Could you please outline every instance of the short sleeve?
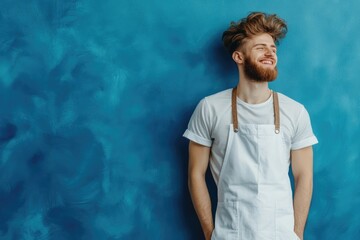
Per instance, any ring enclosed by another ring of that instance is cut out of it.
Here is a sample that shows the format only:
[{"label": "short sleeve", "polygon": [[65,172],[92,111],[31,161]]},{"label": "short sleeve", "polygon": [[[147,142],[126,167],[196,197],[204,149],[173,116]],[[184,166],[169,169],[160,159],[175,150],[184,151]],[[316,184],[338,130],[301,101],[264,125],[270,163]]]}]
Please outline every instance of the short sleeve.
[{"label": "short sleeve", "polygon": [[188,127],[183,135],[185,137],[192,141],[205,146],[210,147],[212,146],[211,133],[211,122],[213,118],[212,118],[206,98],[205,98],[200,101],[192,115],[189,122]]},{"label": "short sleeve", "polygon": [[307,111],[303,106],[302,109],[299,115],[297,124],[295,127],[295,133],[292,139],[292,145],[290,149],[295,150],[307,147],[315,144],[319,142],[318,141],[312,130],[311,122],[310,119],[309,115]]}]

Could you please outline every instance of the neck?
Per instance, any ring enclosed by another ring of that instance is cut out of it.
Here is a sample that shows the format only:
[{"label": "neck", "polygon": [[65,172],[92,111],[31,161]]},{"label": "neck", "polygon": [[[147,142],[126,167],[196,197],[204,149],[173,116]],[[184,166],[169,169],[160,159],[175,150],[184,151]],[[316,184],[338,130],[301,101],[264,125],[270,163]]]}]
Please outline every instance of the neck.
[{"label": "neck", "polygon": [[248,79],[242,77],[237,86],[237,96],[243,101],[250,104],[257,104],[262,103],[268,100],[271,95],[271,91],[268,86],[268,82],[260,82],[252,81]]}]

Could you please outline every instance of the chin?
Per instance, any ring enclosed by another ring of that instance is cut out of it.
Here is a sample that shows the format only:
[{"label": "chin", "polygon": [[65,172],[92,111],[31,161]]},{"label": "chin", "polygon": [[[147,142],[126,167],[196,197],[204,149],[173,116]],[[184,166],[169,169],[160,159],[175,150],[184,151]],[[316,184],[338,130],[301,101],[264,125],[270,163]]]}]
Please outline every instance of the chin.
[{"label": "chin", "polygon": [[247,76],[257,82],[270,82],[274,81],[277,77],[278,72],[275,64],[264,64],[252,61],[249,58],[245,58],[244,71]]}]

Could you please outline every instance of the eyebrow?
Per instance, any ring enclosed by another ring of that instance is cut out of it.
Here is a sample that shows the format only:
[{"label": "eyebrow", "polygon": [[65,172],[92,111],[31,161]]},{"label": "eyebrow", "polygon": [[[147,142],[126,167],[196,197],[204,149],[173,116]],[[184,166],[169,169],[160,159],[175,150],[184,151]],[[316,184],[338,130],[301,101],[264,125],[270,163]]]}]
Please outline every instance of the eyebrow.
[{"label": "eyebrow", "polygon": [[[257,43],[259,44],[256,44],[252,47],[260,46],[258,45],[262,46],[266,46],[266,44],[262,43]],[[277,49],[277,47],[276,46],[272,44],[270,47]]]}]

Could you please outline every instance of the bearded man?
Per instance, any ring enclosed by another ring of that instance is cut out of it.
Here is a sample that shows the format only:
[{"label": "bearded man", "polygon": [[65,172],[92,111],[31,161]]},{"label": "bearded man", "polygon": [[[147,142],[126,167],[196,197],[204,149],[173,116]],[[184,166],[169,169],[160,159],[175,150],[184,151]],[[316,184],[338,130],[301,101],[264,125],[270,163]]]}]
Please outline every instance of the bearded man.
[{"label": "bearded man", "polygon": [[[230,26],[223,34],[223,42],[238,67],[239,81],[235,88],[222,91],[201,100],[194,112],[183,136],[189,139],[189,172],[188,184],[193,203],[204,233],[206,240],[231,240],[235,239],[250,240],[294,240],[303,239],[304,231],[312,195],[313,177],[313,156],[312,145],[318,142],[313,133],[308,112],[301,104],[282,94],[269,89],[268,83],[277,78],[277,43],[287,34],[287,26],[284,20],[273,14],[255,12],[236,23],[232,22]],[[209,164],[218,190],[218,201],[214,224],[211,209],[211,201],[205,179],[205,173]],[[294,199],[288,172],[291,164],[295,184]]]}]

